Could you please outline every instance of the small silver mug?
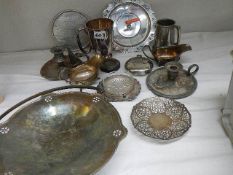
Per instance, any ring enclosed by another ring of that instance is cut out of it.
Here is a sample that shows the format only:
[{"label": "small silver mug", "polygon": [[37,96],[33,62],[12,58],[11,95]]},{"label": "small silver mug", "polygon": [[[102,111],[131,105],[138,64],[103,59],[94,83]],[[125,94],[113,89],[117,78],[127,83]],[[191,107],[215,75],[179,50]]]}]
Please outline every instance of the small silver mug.
[{"label": "small silver mug", "polygon": [[180,41],[180,26],[176,25],[174,20],[170,19],[161,19],[157,21],[156,32],[155,38],[155,42],[154,47],[157,48],[167,46],[178,45]]}]

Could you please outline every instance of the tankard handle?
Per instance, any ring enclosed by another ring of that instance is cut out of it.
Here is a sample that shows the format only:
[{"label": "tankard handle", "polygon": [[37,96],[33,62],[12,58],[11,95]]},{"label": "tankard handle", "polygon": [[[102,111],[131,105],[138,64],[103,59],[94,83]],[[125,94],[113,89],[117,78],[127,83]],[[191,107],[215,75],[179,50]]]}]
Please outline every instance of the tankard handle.
[{"label": "tankard handle", "polygon": [[196,64],[191,64],[193,65],[190,65],[187,72],[188,74],[188,76],[193,75],[194,75],[198,72],[199,68],[200,67]]},{"label": "tankard handle", "polygon": [[54,88],[40,92],[25,99],[16,104],[7,110],[2,114],[0,116],[0,120],[4,118],[7,115],[15,110],[19,107],[28,102],[36,98],[41,96],[45,96],[53,92],[58,91],[69,89],[79,89],[81,93],[83,90],[84,89],[88,89],[93,90],[97,92],[99,91],[99,88],[98,87],[90,86],[73,85],[68,85],[70,86],[65,86]]},{"label": "tankard handle", "polygon": [[180,41],[181,30],[180,26],[176,25],[175,24],[175,29],[177,33],[177,39],[176,43],[173,43],[177,45],[181,42]]},{"label": "tankard handle", "polygon": [[77,43],[79,47],[79,48],[83,54],[87,57],[88,60],[89,58],[88,54],[91,52],[90,40],[89,43],[87,46],[89,45],[89,50],[87,51],[85,50],[85,46],[84,48],[80,38],[80,34],[82,31],[86,31],[86,28],[81,28],[78,30],[77,37]]}]

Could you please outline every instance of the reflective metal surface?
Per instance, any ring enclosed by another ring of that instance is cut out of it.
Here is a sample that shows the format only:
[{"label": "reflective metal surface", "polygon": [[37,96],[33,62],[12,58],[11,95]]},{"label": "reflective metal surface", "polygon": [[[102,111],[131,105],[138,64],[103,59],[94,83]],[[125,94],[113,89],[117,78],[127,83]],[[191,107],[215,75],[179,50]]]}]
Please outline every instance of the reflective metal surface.
[{"label": "reflective metal surface", "polygon": [[50,51],[54,54],[53,58],[45,63],[42,67],[40,71],[41,76],[49,80],[56,81],[56,80],[60,80],[60,73],[61,71],[65,66],[69,59],[63,54],[63,49],[59,47],[54,47],[53,49],[52,47]]},{"label": "reflective metal surface", "polygon": [[125,69],[131,73],[132,74],[136,76],[142,76],[147,74],[150,73],[153,67],[153,65],[152,61],[148,59],[141,56],[142,55],[136,55],[138,56],[129,59],[125,64]]},{"label": "reflective metal surface", "polygon": [[79,59],[79,57],[75,55],[74,55],[70,48],[60,47],[54,47],[49,50],[54,54],[54,57],[43,65],[40,71],[41,76],[49,80],[55,81],[58,80],[63,80],[67,79],[69,69],[84,63]]},{"label": "reflective metal surface", "polygon": [[126,75],[113,75],[111,76],[106,78],[100,82],[98,86],[99,92],[100,93],[104,96],[106,100],[111,101],[130,101],[136,98],[139,93],[140,93],[141,87],[140,83],[135,79]]},{"label": "reflective metal surface", "polygon": [[68,76],[68,80],[65,80],[71,83],[69,84],[78,85],[89,85],[93,84],[96,79],[98,75],[98,71],[95,66],[90,65],[86,64],[85,64],[78,66],[69,70]]},{"label": "reflective metal surface", "polygon": [[97,69],[98,69],[103,62],[103,61],[107,59],[103,56],[99,54],[96,54],[92,56],[86,63],[87,64],[93,66]]},{"label": "reflective metal surface", "polygon": [[158,48],[159,47],[170,46],[174,45],[178,45],[180,41],[180,26],[176,25],[174,20],[170,19],[160,19],[157,21],[156,30],[156,39],[154,45],[154,47]]},{"label": "reflective metal surface", "polygon": [[79,29],[77,39],[79,47],[84,54],[86,55],[89,53],[83,49],[82,40],[81,42],[80,35],[82,30],[86,31],[88,34],[91,46],[90,44],[90,49],[89,51],[93,50],[94,52],[94,54],[99,54],[105,57],[110,57],[112,56],[112,52],[113,32],[113,22],[111,19],[105,18],[96,18],[98,19],[94,19],[87,22],[84,28]]},{"label": "reflective metal surface", "polygon": [[[87,17],[83,14],[82,13],[75,10],[65,10],[56,15],[55,19],[54,17],[52,32],[56,40],[58,45],[65,45],[71,47],[71,49],[77,49],[78,47],[76,39],[77,32],[79,28],[84,27],[85,24],[87,20]],[[81,38],[87,43],[87,37],[86,35],[82,35]],[[86,45],[86,44],[84,45],[85,47]]]},{"label": "reflective metal surface", "polygon": [[156,21],[155,13],[151,9],[150,5],[146,4],[141,0],[133,0],[135,1],[127,0],[120,0],[122,1],[115,0],[114,2],[109,4],[107,8],[104,10],[103,15],[104,17],[112,19],[114,22],[114,47],[116,50],[129,51],[141,51],[143,46],[149,44],[150,41],[154,40],[155,29]]},{"label": "reflective metal surface", "polygon": [[194,76],[197,72],[199,69],[198,65],[195,64],[191,65],[187,71],[183,69],[182,65],[176,62],[170,62],[165,64],[165,66],[155,70],[148,75],[146,82],[149,89],[155,94],[159,96],[175,99],[185,98],[185,97],[189,96],[196,90],[197,86],[197,81],[195,77]]},{"label": "reflective metal surface", "polygon": [[[159,66],[163,66],[165,63],[173,61],[179,61],[180,57],[184,52],[192,50],[191,46],[187,44],[178,44],[180,45],[176,45],[170,46],[162,47],[151,49],[149,45],[144,46],[142,52],[143,50],[144,55],[148,58],[152,60],[156,61]],[[146,52],[146,47],[149,50],[152,56],[153,57],[148,56]]]},{"label": "reflective metal surface", "polygon": [[180,137],[186,133],[191,126],[191,115],[187,109],[184,105],[178,102],[173,100],[160,97],[152,97],[154,98],[149,98],[142,101],[133,107],[131,115],[131,119],[134,126],[138,131],[147,136],[160,140],[167,140],[174,139]]},{"label": "reflective metal surface", "polygon": [[[120,140],[126,136],[127,132],[126,128],[122,125],[120,117],[116,109],[109,103],[104,100],[100,95],[81,92],[66,92],[61,90],[77,87],[79,86],[67,86],[45,91],[31,97],[19,103],[5,113],[1,115],[0,119],[17,107],[33,99],[29,104],[25,105],[14,114],[10,118],[7,122],[0,124],[0,174],[15,175],[87,175],[95,173],[98,170],[110,159],[118,145]],[[56,93],[50,93],[56,90],[60,91]],[[40,97],[41,93],[45,95]]]}]

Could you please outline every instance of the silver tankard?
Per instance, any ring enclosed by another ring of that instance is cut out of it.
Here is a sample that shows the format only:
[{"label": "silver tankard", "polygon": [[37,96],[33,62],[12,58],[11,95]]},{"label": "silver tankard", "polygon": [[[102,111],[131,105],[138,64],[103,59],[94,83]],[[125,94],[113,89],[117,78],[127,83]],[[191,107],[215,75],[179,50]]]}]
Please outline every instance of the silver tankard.
[{"label": "silver tankard", "polygon": [[176,25],[175,26],[175,21],[171,19],[161,19],[157,21],[156,32],[155,38],[155,42],[154,47],[158,48],[161,47],[174,45],[178,45],[180,41],[180,26]]}]

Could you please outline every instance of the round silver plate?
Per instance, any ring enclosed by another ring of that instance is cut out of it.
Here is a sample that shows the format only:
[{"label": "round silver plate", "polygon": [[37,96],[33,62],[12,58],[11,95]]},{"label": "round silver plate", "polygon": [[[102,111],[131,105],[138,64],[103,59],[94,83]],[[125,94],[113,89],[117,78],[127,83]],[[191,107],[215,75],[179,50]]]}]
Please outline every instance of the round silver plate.
[{"label": "round silver plate", "polygon": [[98,86],[99,90],[100,93],[104,96],[107,101],[113,101],[111,102],[118,101],[130,101],[136,98],[139,93],[140,93],[141,87],[140,83],[135,79],[126,75],[113,75],[111,76],[106,78],[100,82]]},{"label": "round silver plate", "polygon": [[149,137],[162,140],[167,140],[174,139],[180,137],[185,133],[186,133],[191,126],[191,115],[187,109],[184,105],[174,100],[161,97],[152,97],[154,98],[149,98],[142,101],[133,107],[131,115],[131,119],[134,126],[138,131],[145,135]]},{"label": "round silver plate", "polygon": [[168,73],[165,67],[161,67],[151,72],[147,77],[146,82],[148,89],[149,89],[155,94],[162,97],[170,98],[175,99],[179,99],[187,97],[193,94],[195,91],[197,87],[197,82],[196,78],[192,75],[187,76],[187,71],[183,70],[179,72],[178,76],[174,81],[170,81],[168,78]]},{"label": "round silver plate", "polygon": [[[65,10],[56,15],[53,22],[52,33],[58,43],[56,44],[61,45],[66,45],[72,48],[78,48],[78,45],[76,40],[77,36],[77,31],[84,26],[88,19],[85,15],[80,12],[73,10]],[[87,41],[87,37],[84,35],[81,36],[84,41]]]},{"label": "round silver plate", "polygon": [[113,45],[116,50],[124,51],[128,52],[141,51],[144,45],[149,45],[150,41],[154,40],[155,34],[156,20],[155,13],[151,10],[151,6],[145,3],[141,0],[115,0],[109,4],[107,8],[103,12],[103,16],[112,19],[114,22],[114,41]]}]

